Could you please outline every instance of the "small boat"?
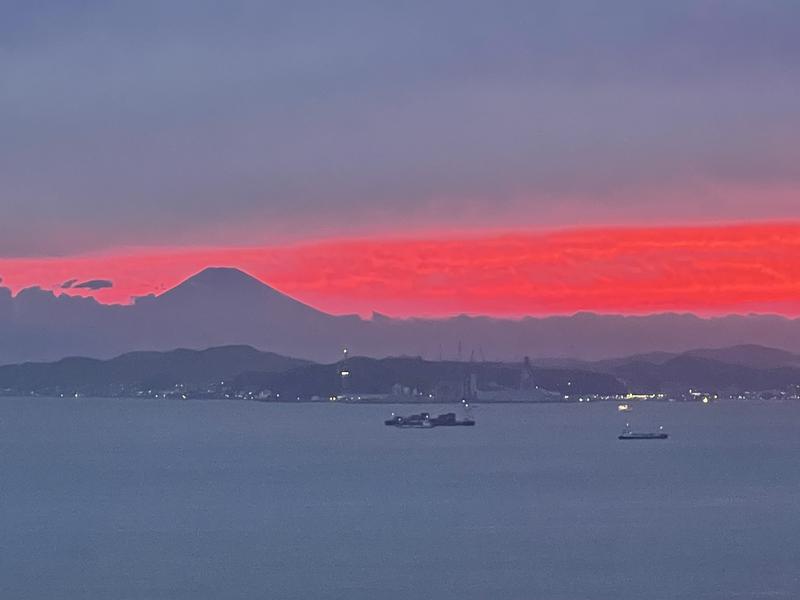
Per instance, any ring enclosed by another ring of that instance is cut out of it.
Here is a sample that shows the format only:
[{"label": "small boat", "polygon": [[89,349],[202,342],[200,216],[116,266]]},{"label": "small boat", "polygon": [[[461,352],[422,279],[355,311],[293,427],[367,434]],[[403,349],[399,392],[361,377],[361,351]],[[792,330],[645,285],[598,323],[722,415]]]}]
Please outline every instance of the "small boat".
[{"label": "small boat", "polygon": [[658,440],[668,439],[669,435],[663,431],[663,427],[659,427],[659,432],[632,432],[627,424],[626,427],[618,437],[619,440],[639,440],[660,439]]},{"label": "small boat", "polygon": [[626,404],[619,404],[617,408],[618,412],[627,412],[631,410],[631,408],[629,404],[625,403]]}]

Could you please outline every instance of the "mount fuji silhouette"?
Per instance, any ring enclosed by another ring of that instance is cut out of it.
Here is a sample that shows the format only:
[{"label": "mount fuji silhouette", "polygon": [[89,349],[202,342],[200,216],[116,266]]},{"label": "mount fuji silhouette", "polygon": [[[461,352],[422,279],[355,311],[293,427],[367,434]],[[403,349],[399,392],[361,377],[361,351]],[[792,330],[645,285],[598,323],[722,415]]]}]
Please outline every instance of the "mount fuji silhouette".
[{"label": "mount fuji silhouette", "polygon": [[768,315],[740,315],[712,318],[673,313],[644,316],[599,315],[590,313],[540,318],[506,319],[461,316],[437,319],[395,319],[379,315],[367,320],[353,315],[338,316],[322,312],[287,295],[236,268],[210,266],[166,292],[137,299],[131,305],[104,305],[91,298],[61,295],[34,286],[12,295],[9,289],[0,287],[0,364],[49,360],[78,355],[105,359],[135,350],[203,349],[215,346],[243,344],[297,358],[331,362],[338,359],[344,346],[364,356],[406,355],[453,359],[520,360],[523,356],[571,358],[593,360],[657,351],[680,352],[700,348],[758,344],[795,352],[800,351],[800,320]]}]

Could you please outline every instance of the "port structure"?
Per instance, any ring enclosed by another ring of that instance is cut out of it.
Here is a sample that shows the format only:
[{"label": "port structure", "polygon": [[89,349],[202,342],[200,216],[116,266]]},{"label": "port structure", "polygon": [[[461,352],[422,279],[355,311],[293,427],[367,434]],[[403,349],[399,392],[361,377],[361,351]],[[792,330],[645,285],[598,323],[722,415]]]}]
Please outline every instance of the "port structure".
[{"label": "port structure", "polygon": [[347,396],[350,392],[350,382],[351,374],[350,367],[348,363],[348,348],[344,347],[343,350],[343,356],[339,370],[340,385],[341,389],[340,392],[342,396]]}]

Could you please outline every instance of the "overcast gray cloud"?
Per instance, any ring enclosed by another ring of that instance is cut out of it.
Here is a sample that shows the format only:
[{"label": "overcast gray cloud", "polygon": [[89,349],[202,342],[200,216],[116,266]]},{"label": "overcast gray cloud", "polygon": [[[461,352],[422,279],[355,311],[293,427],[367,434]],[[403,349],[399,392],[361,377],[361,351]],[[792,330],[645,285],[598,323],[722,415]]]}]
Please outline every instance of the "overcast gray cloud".
[{"label": "overcast gray cloud", "polygon": [[13,1],[4,3],[0,29],[0,197],[0,254],[67,253],[124,244],[243,243],[395,229],[490,226],[563,225],[651,220],[684,221],[796,217],[800,145],[800,3],[773,1],[462,2],[271,2],[179,0],[169,2]]}]

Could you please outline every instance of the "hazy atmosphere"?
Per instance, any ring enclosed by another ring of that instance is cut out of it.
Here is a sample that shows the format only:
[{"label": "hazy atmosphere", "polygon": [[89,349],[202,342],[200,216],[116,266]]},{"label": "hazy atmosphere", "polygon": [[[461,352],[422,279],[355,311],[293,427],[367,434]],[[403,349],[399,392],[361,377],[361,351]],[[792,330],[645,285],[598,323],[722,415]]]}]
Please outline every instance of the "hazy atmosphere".
[{"label": "hazy atmosphere", "polygon": [[[69,279],[113,281],[114,288],[65,290],[119,303],[170,287],[206,266],[239,266],[302,300],[333,312],[542,314],[594,310],[604,312],[700,311],[797,313],[797,260],[777,261],[767,273],[760,265],[777,252],[795,255],[800,145],[800,44],[795,27],[800,11],[795,2],[544,2],[328,3],[212,2],[179,0],[172,2],[6,2],[0,22],[0,112],[4,133],[0,140],[3,216],[0,226],[0,274],[14,291],[34,284],[53,290]],[[594,282],[622,279],[649,295],[657,285],[694,286],[684,301],[586,294],[585,255],[591,262]],[[646,263],[612,247],[607,257],[604,229],[626,225],[620,239],[657,241]],[[673,234],[652,229],[665,225],[714,227],[731,223],[750,225],[743,233],[700,228],[683,244],[659,243]],[[489,300],[487,268],[503,273],[512,263],[527,282],[500,288]],[[461,291],[461,304],[427,297],[424,288],[442,282]],[[402,263],[431,276],[421,280],[392,264],[398,249],[383,239],[402,240]],[[444,237],[456,245],[430,262],[428,245]],[[565,288],[560,302],[545,298],[529,287]],[[461,266],[458,257],[473,246],[484,256]],[[715,300],[699,300],[731,278],[737,279]],[[541,265],[540,252],[558,257],[551,270]],[[500,247],[491,240],[510,235],[515,241]],[[336,268],[323,270],[315,252]],[[424,289],[414,299],[401,288]],[[720,280],[706,279],[721,264]],[[743,299],[731,298],[745,285]]]}]

